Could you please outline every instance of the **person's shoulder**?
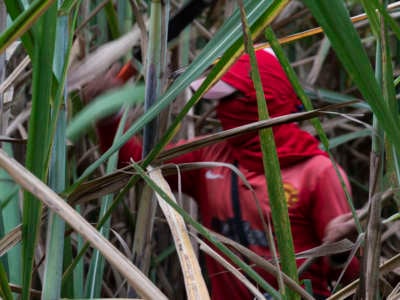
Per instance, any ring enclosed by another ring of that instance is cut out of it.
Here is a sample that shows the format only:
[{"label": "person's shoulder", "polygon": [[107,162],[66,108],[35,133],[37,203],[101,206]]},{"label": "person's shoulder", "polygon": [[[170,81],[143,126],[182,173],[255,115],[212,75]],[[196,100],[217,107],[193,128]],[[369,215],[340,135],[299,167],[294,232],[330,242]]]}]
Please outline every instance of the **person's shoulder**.
[{"label": "person's shoulder", "polygon": [[333,181],[337,176],[337,172],[338,170],[345,179],[347,176],[346,172],[341,165],[336,162],[331,160],[328,156],[322,155],[317,155],[305,161],[304,166],[306,175],[312,176],[317,180],[324,180],[329,177]]},{"label": "person's shoulder", "polygon": [[324,155],[315,155],[308,159],[307,159],[301,163],[301,167],[304,168],[305,172],[311,174],[315,176],[319,176],[322,174],[335,169],[334,164],[328,156]]},{"label": "person's shoulder", "polygon": [[309,166],[313,166],[315,165],[321,167],[327,167],[332,165],[332,161],[331,160],[328,156],[320,154],[316,155],[315,155],[304,161],[304,164]]}]

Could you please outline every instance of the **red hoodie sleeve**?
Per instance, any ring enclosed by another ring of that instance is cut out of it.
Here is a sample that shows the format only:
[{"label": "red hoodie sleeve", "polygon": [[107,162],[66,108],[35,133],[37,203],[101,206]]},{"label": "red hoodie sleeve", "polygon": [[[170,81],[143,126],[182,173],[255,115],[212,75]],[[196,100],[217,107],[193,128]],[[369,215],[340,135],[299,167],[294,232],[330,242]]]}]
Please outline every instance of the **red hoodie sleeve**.
[{"label": "red hoodie sleeve", "polygon": [[[315,231],[322,242],[327,224],[333,219],[341,215],[349,212],[350,210],[346,197],[336,171],[330,162],[329,165],[325,165],[319,174],[315,185],[312,205],[312,216],[316,226]],[[340,170],[348,190],[350,191],[350,186],[346,174],[341,170]]]},{"label": "red hoodie sleeve", "polygon": [[[340,215],[350,212],[349,204],[348,203],[340,181],[334,168],[331,163],[319,174],[315,190],[314,200],[312,208],[312,213],[316,231],[319,239],[322,240],[324,236],[326,227],[329,222]],[[359,264],[358,259],[354,258],[345,273],[344,282],[348,283],[357,278],[359,274]],[[331,278],[337,278],[339,275],[341,270],[332,265],[332,268],[330,272]],[[343,170],[340,169],[341,174],[350,193],[350,185],[346,175]],[[343,264],[346,259],[346,255],[343,255],[344,259]]]},{"label": "red hoodie sleeve", "polygon": [[[97,124],[96,129],[97,134],[99,141],[99,145],[101,152],[105,152],[110,148],[112,144],[117,130],[119,125],[120,117],[116,116],[117,117],[107,119],[102,121]],[[118,162],[119,167],[126,166],[132,158],[135,161],[140,161],[142,154],[142,146],[141,142],[138,137],[134,136],[120,149],[119,154],[119,158]]]},{"label": "red hoodie sleeve", "polygon": [[[198,181],[199,171],[187,171],[179,173],[180,175],[167,176],[168,182],[173,190],[177,191],[179,186],[181,186],[184,193],[195,198],[197,193],[196,190],[197,185],[195,183]],[[103,153],[112,145],[115,134],[117,130],[120,119],[118,116],[104,121],[97,124],[96,128],[100,149]],[[119,168],[129,164],[131,160],[138,161],[142,158],[142,140],[134,135],[124,146],[122,146],[119,152]],[[177,157],[167,162],[167,163],[178,164],[200,161],[201,153],[204,149],[202,150],[196,150]],[[168,149],[188,142],[183,140],[175,144],[171,144],[167,146]]]}]

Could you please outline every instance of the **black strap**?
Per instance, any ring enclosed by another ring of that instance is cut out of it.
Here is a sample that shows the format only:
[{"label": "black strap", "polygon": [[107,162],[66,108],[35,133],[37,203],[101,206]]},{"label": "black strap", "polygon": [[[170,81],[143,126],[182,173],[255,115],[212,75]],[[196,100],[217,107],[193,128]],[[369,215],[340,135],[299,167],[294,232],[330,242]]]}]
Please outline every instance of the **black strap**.
[{"label": "black strap", "polygon": [[[243,246],[247,246],[250,244],[249,243],[244,230],[242,217],[241,215],[241,211],[239,195],[238,179],[238,175],[232,169],[231,174],[231,198],[234,216],[233,218],[234,226],[234,227],[239,239],[239,241]],[[235,166],[237,167],[237,162],[234,162]]]}]

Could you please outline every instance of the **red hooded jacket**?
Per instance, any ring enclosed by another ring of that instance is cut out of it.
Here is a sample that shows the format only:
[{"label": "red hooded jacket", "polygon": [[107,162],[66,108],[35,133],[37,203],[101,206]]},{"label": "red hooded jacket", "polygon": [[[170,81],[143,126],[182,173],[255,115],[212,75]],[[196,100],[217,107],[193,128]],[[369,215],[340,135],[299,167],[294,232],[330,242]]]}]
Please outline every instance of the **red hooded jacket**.
[{"label": "red hooded jacket", "polygon": [[[319,149],[317,140],[294,124],[279,125],[273,129],[290,219],[295,251],[300,252],[321,245],[326,226],[332,219],[349,211],[349,207],[336,172],[327,154]],[[216,167],[185,172],[181,174],[183,192],[193,197],[199,205],[200,217],[203,225],[245,245],[259,255],[267,259],[272,257],[253,194],[228,167]],[[185,154],[170,161],[176,164],[192,162],[218,162],[236,164],[251,185],[260,203],[263,214],[267,217],[271,215],[258,135],[255,133],[232,139]],[[221,79],[242,93],[220,101],[217,107],[217,113],[224,130],[259,120],[258,115],[254,87],[251,80],[249,58],[244,54],[228,71]],[[297,111],[300,103],[283,70],[273,54],[260,50],[256,54],[268,108],[271,116],[279,116]],[[207,268],[211,283],[212,299],[253,299],[247,288],[232,275],[211,258],[207,257]],[[314,293],[324,297],[329,295],[328,281],[331,270],[326,258],[320,258],[300,277],[311,280]],[[141,160],[141,141],[135,137],[122,147],[119,154],[120,165],[129,163],[130,159]],[[111,145],[119,120],[106,124],[100,124],[98,128],[101,150],[105,150]],[[354,259],[347,273],[348,278],[356,277],[358,272],[358,262]],[[276,286],[275,279],[261,269],[255,268],[267,281]],[[172,188],[177,188],[177,178],[172,176],[168,178]],[[341,170],[342,175],[350,189],[345,173]],[[297,260],[298,267],[305,261]],[[178,145],[187,142],[182,140]]]}]

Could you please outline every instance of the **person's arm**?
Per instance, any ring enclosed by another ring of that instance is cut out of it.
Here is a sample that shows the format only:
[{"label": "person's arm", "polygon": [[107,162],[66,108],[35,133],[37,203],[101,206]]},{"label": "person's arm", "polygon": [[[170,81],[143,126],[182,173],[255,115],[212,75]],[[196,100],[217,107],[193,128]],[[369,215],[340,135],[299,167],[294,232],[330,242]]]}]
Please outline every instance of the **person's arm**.
[{"label": "person's arm", "polygon": [[[92,101],[98,96],[107,91],[121,87],[124,83],[124,78],[120,78],[119,74],[120,70],[120,63],[115,63],[106,73],[96,78],[83,87],[82,92],[82,99],[85,105],[89,104]],[[112,145],[120,120],[120,114],[114,114],[96,122],[96,132],[98,137],[100,150],[104,152]],[[130,159],[139,160],[141,159],[141,144],[137,137],[134,137],[121,148],[119,154],[119,167],[123,166],[129,163]]]},{"label": "person's arm", "polygon": [[[96,130],[99,142],[100,149],[103,153],[111,146],[118,127],[120,118],[118,116],[96,124]],[[177,191],[179,186],[181,186],[184,193],[194,197],[196,189],[196,184],[198,181],[198,171],[186,171],[181,173],[178,175],[173,175],[166,177],[173,190]],[[134,136],[120,149],[118,163],[119,161],[119,167],[123,167],[129,164],[131,160],[138,161],[142,159],[142,140],[138,137]],[[178,165],[184,163],[196,162],[201,160],[201,156],[202,150],[195,150],[165,162]],[[167,149],[184,144],[188,141],[182,140],[177,143],[168,145]]]},{"label": "person's arm", "polygon": [[[82,92],[82,97],[86,105],[97,96],[106,91],[112,89],[122,86],[124,82],[116,77],[120,68],[118,64],[114,64],[105,75],[100,76],[86,85]],[[104,152],[111,147],[120,121],[121,115],[116,114],[96,122],[96,131],[98,138],[100,150]],[[183,192],[191,196],[195,196],[196,190],[196,183],[198,180],[198,171],[186,171],[174,176],[168,176],[167,179],[173,190],[177,190],[180,185]],[[139,137],[134,136],[124,145],[120,148],[118,162],[119,168],[129,164],[131,160],[138,161],[142,159],[142,142]],[[201,154],[203,150],[197,150],[180,156],[169,161],[167,163],[177,164],[201,161]],[[171,148],[187,142],[183,140],[175,144],[168,145],[167,148]]]},{"label": "person's arm", "polygon": [[[318,237],[322,242],[327,243],[335,242],[345,238],[352,238],[353,230],[349,216],[350,208],[346,197],[336,171],[333,166],[326,166],[319,176],[315,188],[313,200],[311,210],[312,208],[313,219],[316,233]],[[337,276],[344,264],[347,260],[349,253],[345,253],[331,256],[327,258],[331,267],[332,275]],[[353,259],[345,274],[344,281],[349,282],[357,277],[359,270],[359,264],[357,259]],[[351,191],[347,176],[341,169],[340,171],[349,192]]]},{"label": "person's arm", "polygon": [[[335,169],[332,165],[325,165],[319,174],[313,192],[312,202],[310,203],[312,211],[312,216],[316,223],[315,230],[319,239],[322,241],[326,241],[327,235],[326,229],[328,228],[328,224],[334,219],[350,212],[350,210],[345,193],[342,186]],[[349,192],[351,191],[347,177],[343,170],[339,170]],[[338,235],[335,240],[331,239],[329,241],[331,242],[339,240],[343,237]]]}]

